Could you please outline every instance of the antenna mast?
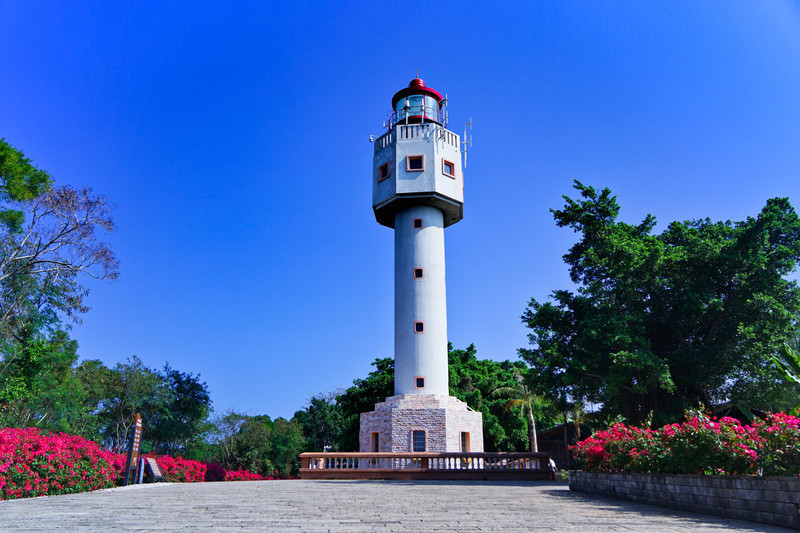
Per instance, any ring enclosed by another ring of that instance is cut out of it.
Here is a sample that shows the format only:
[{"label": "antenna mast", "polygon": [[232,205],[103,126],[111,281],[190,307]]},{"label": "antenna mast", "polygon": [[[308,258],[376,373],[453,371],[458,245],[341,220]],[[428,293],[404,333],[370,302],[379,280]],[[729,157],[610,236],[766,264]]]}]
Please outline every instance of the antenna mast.
[{"label": "antenna mast", "polygon": [[[461,143],[462,147],[461,154],[463,154],[463,168],[466,169],[467,167],[467,158],[468,146],[471,147],[472,143],[472,120],[471,116],[469,122],[465,124],[464,134],[463,138],[465,139]],[[469,137],[467,137],[467,130],[469,127]]]}]

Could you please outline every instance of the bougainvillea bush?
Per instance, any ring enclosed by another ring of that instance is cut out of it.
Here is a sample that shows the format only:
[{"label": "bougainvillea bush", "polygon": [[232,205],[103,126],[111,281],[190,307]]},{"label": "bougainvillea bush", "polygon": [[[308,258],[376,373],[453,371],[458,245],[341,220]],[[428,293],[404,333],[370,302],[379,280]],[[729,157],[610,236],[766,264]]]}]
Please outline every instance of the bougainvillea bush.
[{"label": "bougainvillea bush", "polygon": [[117,476],[113,454],[103,450],[95,443],[81,437],[59,433],[46,436],[41,434],[38,429],[30,428],[21,429],[13,428],[1,428],[0,433],[0,499],[11,499],[44,495],[65,494],[112,487]]},{"label": "bougainvillea bush", "polygon": [[[153,457],[156,461],[166,482],[199,482],[245,480],[264,480],[262,476],[243,470],[227,471],[217,462],[205,462],[162,455],[151,456],[143,454],[143,457]],[[123,466],[126,458],[125,454],[117,454]]]},{"label": "bougainvillea bush", "polygon": [[782,413],[771,414],[762,419],[758,419],[751,425],[742,425],[738,420],[726,417],[717,420],[704,412],[688,412],[684,423],[668,425],[656,430],[634,427],[619,423],[613,425],[607,430],[598,432],[574,446],[573,451],[579,469],[598,471],[621,471],[651,473],[697,474],[724,474],[789,476],[800,475],[800,418]]},{"label": "bougainvillea bush", "polygon": [[234,471],[227,471],[225,475],[225,481],[240,481],[267,480],[271,480],[276,478],[269,476],[265,478],[258,474],[253,473],[246,470],[236,470]]},{"label": "bougainvillea bush", "polygon": [[[73,493],[112,487],[121,482],[127,455],[113,453],[103,450],[94,442],[81,437],[59,433],[44,435],[36,428],[0,428],[0,500],[49,495]],[[226,472],[218,463],[206,463],[162,455],[155,458],[167,482],[191,482],[237,480],[262,480],[261,476],[242,470]]]}]

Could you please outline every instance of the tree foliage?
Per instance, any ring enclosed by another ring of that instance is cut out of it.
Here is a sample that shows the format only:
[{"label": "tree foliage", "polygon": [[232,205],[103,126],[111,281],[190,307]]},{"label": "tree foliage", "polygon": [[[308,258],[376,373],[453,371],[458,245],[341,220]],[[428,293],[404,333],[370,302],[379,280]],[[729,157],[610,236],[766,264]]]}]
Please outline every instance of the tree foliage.
[{"label": "tree foliage", "polygon": [[607,188],[599,191],[575,181],[581,199],[565,197],[565,208],[552,211],[558,227],[571,227],[581,238],[564,257],[577,290],[554,290],[551,301],[542,304],[532,299],[521,319],[532,331],[529,336],[532,348],[519,350],[522,358],[529,362],[541,385],[557,394],[565,393],[575,399],[602,403],[607,411],[641,422],[651,410],[669,421],[679,419],[684,410],[699,403],[707,406],[726,398],[747,404],[751,398],[738,394],[746,383],[775,377],[769,368],[770,358],[797,333],[800,292],[796,283],[785,278],[796,269],[800,253],[800,220],[787,199],[770,199],[758,215],[739,222],[713,222],[709,219],[673,222],[660,234],[653,233],[657,221],[650,214],[636,226],[618,221],[619,206]]},{"label": "tree foliage", "polygon": [[35,166],[21,153],[0,139],[0,271],[0,335],[5,342],[22,341],[26,335],[57,322],[59,313],[75,320],[88,309],[84,302],[87,291],[79,283],[80,275],[103,279],[116,279],[118,275],[118,261],[108,245],[100,239],[99,232],[110,233],[115,230],[109,201],[103,196],[93,195],[89,188],[75,189],[68,186],[54,186],[48,174]]},{"label": "tree foliage", "polygon": [[298,421],[279,418],[273,421],[267,415],[250,416],[228,411],[215,417],[213,423],[214,428],[211,435],[212,441],[216,447],[216,459],[227,469],[245,469],[266,476],[274,476],[287,477],[297,475],[299,471],[299,455],[304,449],[306,444],[301,425]]},{"label": "tree foliage", "polygon": [[[73,415],[57,415],[61,411],[74,411],[81,398],[80,388],[71,373],[76,347],[68,338],[61,323],[62,318],[76,320],[88,309],[84,299],[88,292],[80,283],[82,276],[114,280],[118,274],[118,263],[110,248],[97,234],[115,230],[109,202],[105,197],[93,195],[89,189],[74,189],[68,186],[55,187],[48,173],[38,168],[19,151],[0,138],[0,417],[16,424],[26,421],[40,425],[61,425]],[[52,385],[60,378],[64,387],[55,390]]]},{"label": "tree foliage", "polygon": [[342,407],[336,400],[336,393],[325,396],[319,395],[313,396],[305,409],[296,412],[293,419],[299,423],[306,438],[306,451],[323,451],[328,448],[333,451],[341,451],[346,441],[346,433],[351,427]]},{"label": "tree foliage", "polygon": [[353,381],[353,385],[336,397],[336,402],[342,409],[344,420],[344,427],[340,441],[342,451],[359,451],[359,441],[360,413],[374,410],[376,403],[382,402],[388,397],[393,395],[394,381],[394,360],[390,358],[378,358],[372,364],[375,368],[365,379],[358,378]]}]

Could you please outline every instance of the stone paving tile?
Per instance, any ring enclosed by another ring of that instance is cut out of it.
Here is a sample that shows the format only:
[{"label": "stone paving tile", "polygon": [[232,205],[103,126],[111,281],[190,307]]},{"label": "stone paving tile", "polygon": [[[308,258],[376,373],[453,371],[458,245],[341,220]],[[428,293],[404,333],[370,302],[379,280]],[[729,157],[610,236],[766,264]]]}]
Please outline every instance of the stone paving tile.
[{"label": "stone paving tile", "polygon": [[557,531],[690,532],[694,533],[731,531],[754,532],[792,531],[782,528],[607,499],[571,492],[566,485],[543,482],[329,481],[290,480],[186,484],[162,484],[128,487],[90,493],[0,502],[0,531],[191,531],[195,530],[341,533],[346,532],[534,532]]}]

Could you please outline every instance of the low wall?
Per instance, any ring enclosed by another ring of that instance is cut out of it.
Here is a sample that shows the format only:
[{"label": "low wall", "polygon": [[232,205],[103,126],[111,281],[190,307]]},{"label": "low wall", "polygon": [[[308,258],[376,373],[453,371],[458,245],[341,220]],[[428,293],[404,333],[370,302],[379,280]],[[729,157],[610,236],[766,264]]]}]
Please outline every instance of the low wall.
[{"label": "low wall", "polygon": [[612,497],[677,509],[765,523],[800,529],[800,477],[720,476],[624,473],[569,471],[569,485],[571,490]]}]

